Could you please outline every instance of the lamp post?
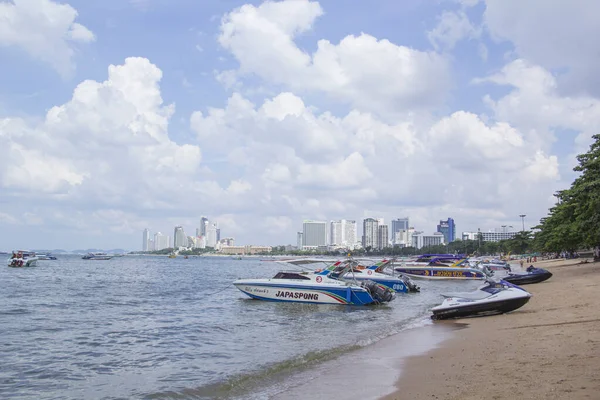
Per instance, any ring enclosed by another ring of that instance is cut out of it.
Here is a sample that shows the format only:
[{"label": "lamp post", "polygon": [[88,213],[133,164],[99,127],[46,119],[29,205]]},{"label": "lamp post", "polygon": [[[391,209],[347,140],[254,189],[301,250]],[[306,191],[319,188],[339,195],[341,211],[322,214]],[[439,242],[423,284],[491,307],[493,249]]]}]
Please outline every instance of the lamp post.
[{"label": "lamp post", "polygon": [[525,231],[524,226],[524,218],[527,216],[524,214],[520,214],[519,216],[522,220],[522,224],[523,230],[522,228],[523,233]]}]

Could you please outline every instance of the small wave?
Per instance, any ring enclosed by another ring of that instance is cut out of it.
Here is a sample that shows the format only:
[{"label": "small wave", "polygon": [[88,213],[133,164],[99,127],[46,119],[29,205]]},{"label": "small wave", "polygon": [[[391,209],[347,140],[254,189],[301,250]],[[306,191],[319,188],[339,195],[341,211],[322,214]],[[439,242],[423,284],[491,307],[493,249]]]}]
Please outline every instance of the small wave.
[{"label": "small wave", "polygon": [[258,371],[250,373],[237,375],[230,378],[223,382],[211,384],[194,388],[190,388],[179,391],[172,391],[148,394],[143,398],[154,399],[226,399],[240,396],[253,390],[273,383],[281,377],[310,368],[317,364],[330,360],[352,351],[358,350],[361,346],[357,345],[347,345],[321,351],[310,352],[298,357],[269,365]]}]

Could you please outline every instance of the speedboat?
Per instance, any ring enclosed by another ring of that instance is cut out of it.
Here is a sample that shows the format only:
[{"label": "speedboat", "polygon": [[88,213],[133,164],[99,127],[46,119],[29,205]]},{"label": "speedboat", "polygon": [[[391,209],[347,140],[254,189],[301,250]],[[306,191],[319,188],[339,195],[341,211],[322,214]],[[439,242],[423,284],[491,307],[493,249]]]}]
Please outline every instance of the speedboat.
[{"label": "speedboat", "polygon": [[[384,260],[373,265],[371,260],[363,260],[360,262],[357,260],[349,260],[345,261],[321,259],[295,259],[278,261],[281,263],[296,265],[300,265],[320,263],[324,263],[328,265],[325,269],[331,272],[328,277],[336,279],[348,279],[355,280],[359,282],[366,281],[373,281],[379,284],[387,287],[397,292],[417,292],[421,289],[409,278],[400,274],[388,272],[388,267],[391,267],[392,260]],[[323,270],[317,270],[316,273],[320,273]]]},{"label": "speedboat", "polygon": [[433,314],[431,319],[443,319],[490,315],[509,312],[518,309],[527,303],[532,295],[523,289],[509,282],[502,280],[497,281],[487,280],[486,283],[473,292],[448,294],[442,294],[445,298],[442,303],[432,309]]},{"label": "speedboat", "polygon": [[469,262],[470,265],[475,266],[487,267],[489,269],[493,271],[511,271],[511,267],[506,261],[495,259],[470,259]]},{"label": "speedboat", "polygon": [[32,267],[36,266],[39,259],[34,252],[20,250],[20,251],[13,252],[12,257],[7,260],[8,267]]},{"label": "speedboat", "polygon": [[414,265],[410,266],[404,263],[394,268],[394,271],[413,278],[427,279],[482,280],[492,276],[494,272],[483,266],[470,266],[467,259],[460,260],[450,265],[441,266],[436,258],[433,258],[428,265]]},{"label": "speedboat", "polygon": [[113,256],[106,254],[108,253],[100,252],[92,252],[83,256],[82,259],[89,260],[109,260],[113,258]]},{"label": "speedboat", "polygon": [[448,266],[460,260],[464,259],[464,255],[444,254],[422,254],[414,259],[410,259],[405,261],[405,265],[410,266]]},{"label": "speedboat", "polygon": [[39,260],[57,260],[57,257],[50,254],[38,254],[37,256]]},{"label": "speedboat", "polygon": [[526,269],[526,273],[522,274],[514,274],[512,273],[502,278],[504,280],[513,284],[518,285],[532,284],[542,282],[552,277],[552,273],[546,269],[540,268],[536,268],[533,266],[531,266]]},{"label": "speedboat", "polygon": [[[271,278],[253,279],[239,279],[233,282],[234,286],[251,298],[270,301],[296,302],[305,303],[355,305],[364,305],[379,304],[391,301],[395,298],[395,292],[387,287],[370,280],[360,281],[338,277],[334,278],[330,277],[333,271],[325,270],[318,273],[313,272],[281,271]],[[346,271],[340,271],[343,276]]]}]

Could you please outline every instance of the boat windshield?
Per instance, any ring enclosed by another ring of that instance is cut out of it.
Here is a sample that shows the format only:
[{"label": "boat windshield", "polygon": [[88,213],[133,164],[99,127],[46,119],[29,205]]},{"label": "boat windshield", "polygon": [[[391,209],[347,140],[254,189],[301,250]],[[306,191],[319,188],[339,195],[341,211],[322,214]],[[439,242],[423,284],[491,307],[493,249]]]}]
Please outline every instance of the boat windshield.
[{"label": "boat windshield", "polygon": [[281,271],[276,274],[272,279],[288,279],[305,280],[309,280],[311,279],[299,273],[295,272],[289,272]]}]

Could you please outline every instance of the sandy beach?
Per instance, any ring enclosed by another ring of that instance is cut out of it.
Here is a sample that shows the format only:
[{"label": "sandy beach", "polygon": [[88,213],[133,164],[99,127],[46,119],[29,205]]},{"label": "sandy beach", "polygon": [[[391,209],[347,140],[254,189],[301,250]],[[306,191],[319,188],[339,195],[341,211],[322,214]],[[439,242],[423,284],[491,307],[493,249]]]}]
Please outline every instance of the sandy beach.
[{"label": "sandy beach", "polygon": [[470,400],[481,399],[599,399],[600,393],[600,263],[580,264],[581,260],[552,260],[539,262],[534,265],[550,270],[555,276],[543,283],[523,286],[534,295],[529,303],[513,313],[495,316],[436,322],[436,324],[454,325],[461,324],[466,328],[457,330],[452,337],[433,351],[406,359],[402,375],[396,385],[398,391],[381,399],[387,400],[450,399]]}]

